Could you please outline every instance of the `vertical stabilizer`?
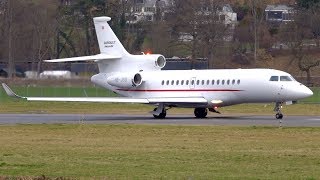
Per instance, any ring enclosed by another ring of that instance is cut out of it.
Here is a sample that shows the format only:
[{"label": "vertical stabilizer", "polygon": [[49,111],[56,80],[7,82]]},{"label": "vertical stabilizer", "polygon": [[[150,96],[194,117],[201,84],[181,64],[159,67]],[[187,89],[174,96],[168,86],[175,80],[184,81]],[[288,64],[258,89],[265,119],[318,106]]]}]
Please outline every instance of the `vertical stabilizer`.
[{"label": "vertical stabilizer", "polygon": [[100,50],[101,53],[104,54],[116,56],[123,56],[128,54],[128,53],[123,46],[111,28],[108,23],[111,19],[110,17],[95,17],[94,19],[93,17],[96,32]]}]

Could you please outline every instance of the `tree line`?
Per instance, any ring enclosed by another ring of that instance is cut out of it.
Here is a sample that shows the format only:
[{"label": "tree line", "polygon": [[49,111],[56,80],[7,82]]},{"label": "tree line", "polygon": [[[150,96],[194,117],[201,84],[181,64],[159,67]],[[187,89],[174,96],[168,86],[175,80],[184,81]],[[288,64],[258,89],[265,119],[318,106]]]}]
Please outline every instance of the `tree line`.
[{"label": "tree line", "polygon": [[[288,1],[284,1],[295,6],[294,21],[280,24],[276,27],[270,26],[265,20],[264,9],[271,0],[246,0],[240,1],[214,0],[173,0],[172,6],[166,9],[156,8],[155,21],[142,21],[135,24],[126,23],[131,15],[130,10],[134,5],[134,0],[78,0],[67,6],[56,0],[39,1],[33,0],[6,0],[0,7],[0,60],[4,63],[8,64],[10,77],[14,70],[14,64],[18,62],[27,62],[31,63],[32,70],[40,72],[43,59],[48,59],[97,54],[99,50],[96,40],[92,17],[106,15],[112,17],[110,25],[129,52],[134,53],[149,51],[162,54],[168,57],[176,56],[187,57],[193,62],[198,58],[208,58],[209,68],[219,67],[228,67],[228,59],[233,63],[245,66],[257,67],[261,66],[272,57],[269,50],[275,43],[284,43],[288,48],[288,52],[292,57],[291,64],[298,65],[301,71],[305,71],[310,76],[311,68],[319,65],[319,59],[310,53],[310,49],[305,47],[310,39],[315,42],[318,49],[320,42],[320,0],[299,0],[295,3]],[[238,15],[238,21],[236,25],[226,23],[219,19],[221,7],[229,2],[233,9]],[[186,38],[180,38],[184,33]],[[232,36],[231,40],[225,40]]]}]

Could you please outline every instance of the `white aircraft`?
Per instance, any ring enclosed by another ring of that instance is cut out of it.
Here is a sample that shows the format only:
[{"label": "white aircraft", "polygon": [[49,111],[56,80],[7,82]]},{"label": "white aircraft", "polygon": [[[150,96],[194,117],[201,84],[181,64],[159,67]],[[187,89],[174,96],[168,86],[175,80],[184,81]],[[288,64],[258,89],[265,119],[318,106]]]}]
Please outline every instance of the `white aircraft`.
[{"label": "white aircraft", "polygon": [[208,70],[160,70],[165,66],[166,62],[165,57],[159,54],[145,55],[132,55],[127,52],[110,27],[108,23],[111,19],[110,17],[94,17],[94,23],[101,53],[96,55],[61,59],[46,60],[46,62],[63,62],[86,61],[93,61],[97,63],[99,68],[100,73],[91,77],[91,81],[95,84],[112,91],[122,96],[117,98],[97,97],[23,97],[16,94],[4,83],[2,85],[8,95],[14,97],[23,98],[29,101],[59,101],[82,102],[106,102],[129,103],[139,103],[155,105],[156,107],[152,113],[155,118],[165,118],[167,109],[174,107],[178,107],[195,108],[194,115],[198,118],[206,118],[208,111],[219,113],[216,108],[221,107],[244,103],[258,103],[275,102],[276,119],[282,119],[281,107],[283,103],[292,104],[294,101],[311,96],[313,93],[309,88],[298,82],[289,74],[282,71],[270,69],[230,69]]}]

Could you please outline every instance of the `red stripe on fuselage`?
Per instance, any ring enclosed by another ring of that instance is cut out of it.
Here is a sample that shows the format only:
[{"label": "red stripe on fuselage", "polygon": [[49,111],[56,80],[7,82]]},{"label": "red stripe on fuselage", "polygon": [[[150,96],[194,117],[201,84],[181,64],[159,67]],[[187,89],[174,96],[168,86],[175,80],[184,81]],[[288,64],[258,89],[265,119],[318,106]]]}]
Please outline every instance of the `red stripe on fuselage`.
[{"label": "red stripe on fuselage", "polygon": [[224,89],[117,89],[118,91],[135,92],[235,92],[244,91],[242,90],[225,89]]}]

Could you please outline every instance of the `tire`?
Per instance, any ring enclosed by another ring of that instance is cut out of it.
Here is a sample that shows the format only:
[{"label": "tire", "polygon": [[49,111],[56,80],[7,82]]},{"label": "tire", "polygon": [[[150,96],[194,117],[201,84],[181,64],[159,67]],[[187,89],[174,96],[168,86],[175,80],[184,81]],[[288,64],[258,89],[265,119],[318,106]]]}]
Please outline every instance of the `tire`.
[{"label": "tire", "polygon": [[195,117],[198,118],[206,118],[207,114],[208,113],[207,108],[195,108],[194,113]]},{"label": "tire", "polygon": [[[166,115],[166,111],[164,110],[158,115],[153,114],[154,118],[157,119],[165,119]],[[156,108],[153,110],[155,111],[158,109]]]},{"label": "tire", "polygon": [[282,119],[283,118],[283,114],[279,113],[278,113],[275,115],[276,119]]}]

